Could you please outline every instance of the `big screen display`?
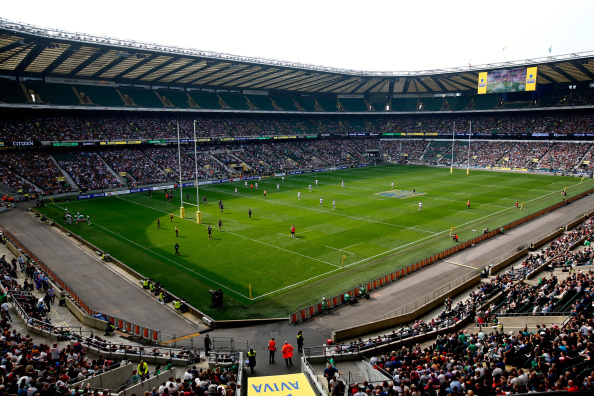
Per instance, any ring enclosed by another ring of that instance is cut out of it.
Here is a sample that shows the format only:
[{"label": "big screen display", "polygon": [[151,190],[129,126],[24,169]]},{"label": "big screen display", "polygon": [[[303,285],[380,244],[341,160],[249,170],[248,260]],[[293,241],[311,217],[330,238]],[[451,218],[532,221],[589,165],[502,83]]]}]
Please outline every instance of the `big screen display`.
[{"label": "big screen display", "polygon": [[510,92],[515,92],[534,91],[536,87],[537,67],[531,67],[527,68],[518,68],[498,70],[487,72],[480,72],[478,82],[478,94],[488,94]]}]

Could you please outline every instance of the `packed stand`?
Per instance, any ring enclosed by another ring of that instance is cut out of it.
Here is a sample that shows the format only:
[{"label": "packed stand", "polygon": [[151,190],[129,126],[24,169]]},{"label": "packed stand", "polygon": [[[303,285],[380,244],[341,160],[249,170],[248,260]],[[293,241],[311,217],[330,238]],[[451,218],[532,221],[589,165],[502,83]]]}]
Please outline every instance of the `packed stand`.
[{"label": "packed stand", "polygon": [[[442,395],[501,395],[551,391],[590,392],[594,391],[594,366],[590,360],[593,352],[593,319],[580,316],[562,327],[555,325],[549,327],[538,325],[536,331],[530,332],[525,330],[506,334],[495,332],[488,334],[481,330],[475,332],[461,331],[439,336],[431,346],[423,349],[418,345],[371,358],[371,363],[377,370],[381,370],[390,379],[380,384],[348,384],[348,391],[352,395],[384,394],[429,396]],[[335,381],[334,386],[343,387]]]},{"label": "packed stand", "polygon": [[539,163],[539,168],[554,169],[560,171],[571,171],[577,166],[590,148],[591,144],[575,143],[555,143],[551,148],[541,159]]},{"label": "packed stand", "polygon": [[0,163],[8,168],[14,173],[24,178],[40,188],[43,194],[56,194],[74,191],[74,186],[70,186],[66,183],[60,183],[57,179],[64,176],[48,154],[35,151],[33,152],[4,152],[0,154]]},{"label": "packed stand", "polygon": [[94,135],[84,124],[83,120],[75,117],[67,116],[61,116],[59,117],[43,117],[37,118],[33,121],[42,129],[45,130],[46,140],[73,141],[74,140],[93,140],[97,138]]},{"label": "packed stand", "polygon": [[159,183],[167,181],[164,172],[160,169],[146,156],[142,150],[138,149],[123,149],[119,150],[102,150],[99,153],[112,169],[118,173],[125,172],[134,178],[137,184],[148,184]]},{"label": "packed stand", "polygon": [[76,152],[64,157],[58,161],[59,165],[68,172],[68,173],[80,188],[86,190],[92,190],[112,188],[123,187],[119,180],[113,175],[96,153],[92,152]]}]

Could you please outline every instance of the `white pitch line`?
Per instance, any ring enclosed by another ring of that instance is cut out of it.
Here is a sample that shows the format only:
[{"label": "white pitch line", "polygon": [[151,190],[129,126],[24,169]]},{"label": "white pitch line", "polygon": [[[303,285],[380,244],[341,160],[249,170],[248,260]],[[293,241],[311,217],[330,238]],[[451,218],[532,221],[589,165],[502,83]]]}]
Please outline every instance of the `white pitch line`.
[{"label": "white pitch line", "polygon": [[507,208],[507,206],[496,205],[494,204],[487,203],[483,204],[478,205],[480,206],[483,205],[496,207],[503,208]]},{"label": "white pitch line", "polygon": [[96,226],[105,230],[110,233],[114,234],[118,237],[123,239],[134,245],[138,246],[140,248],[150,252],[153,254],[178,266],[195,274],[200,277],[220,286],[221,287],[242,297],[248,299],[249,297],[234,290],[229,288],[228,286],[222,284],[199,273],[168,258],[145,247],[106,228],[97,224],[94,220],[91,226]]},{"label": "white pitch line", "polygon": [[[348,218],[353,219],[353,218],[358,219],[358,218],[334,211],[328,211],[316,209],[311,207],[307,207],[302,205],[296,205],[284,202],[273,200],[275,199],[270,199],[266,201],[274,204],[295,207],[302,209],[319,213],[331,214]],[[408,227],[369,219],[365,221],[375,222],[373,223],[383,224],[404,229],[407,229]],[[217,192],[223,194],[231,195],[235,196],[233,192],[222,191],[217,189]],[[263,200],[263,198],[258,198],[240,194],[240,196],[247,198],[259,200]],[[209,186],[210,190],[216,188],[216,186]]]},{"label": "white pitch line", "polygon": [[362,188],[354,187],[350,187],[348,188],[355,189],[370,191],[378,191],[375,189],[370,189]]},{"label": "white pitch line", "polygon": [[358,245],[363,243],[365,242],[361,242],[354,244],[343,248],[343,249],[347,249]]},{"label": "white pitch line", "polygon": [[363,216],[365,217],[354,218],[350,221],[363,220],[368,218],[371,216]]},{"label": "white pitch line", "polygon": [[333,248],[335,247],[325,246],[328,248],[339,251],[350,254],[354,254],[354,253],[347,251],[343,249]]},{"label": "white pitch line", "polygon": [[[258,243],[274,248],[281,250],[303,257],[326,264],[333,266],[337,266],[337,265],[315,258],[291,251],[287,249],[264,242],[251,238],[229,231],[225,231],[226,233],[237,236],[241,238],[247,239],[252,241]],[[143,206],[147,206],[129,200],[123,199],[125,201]],[[161,212],[166,213],[168,212],[164,211],[150,207],[150,208]],[[193,220],[185,218],[181,220],[193,221]],[[178,215],[174,217],[179,217]]]}]

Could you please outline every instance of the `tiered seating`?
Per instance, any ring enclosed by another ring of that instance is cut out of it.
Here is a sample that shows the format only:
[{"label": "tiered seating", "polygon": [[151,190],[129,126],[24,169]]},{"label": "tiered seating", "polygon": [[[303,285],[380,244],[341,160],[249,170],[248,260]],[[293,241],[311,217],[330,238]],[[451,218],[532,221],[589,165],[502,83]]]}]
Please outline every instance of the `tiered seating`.
[{"label": "tiered seating", "polygon": [[352,112],[356,112],[369,111],[363,98],[340,98],[339,100],[343,107],[345,111]]},{"label": "tiered seating", "polygon": [[450,110],[455,111],[464,110],[468,105],[472,99],[474,97],[470,97],[466,96],[468,97],[453,97],[447,98]]},{"label": "tiered seating", "polygon": [[43,117],[36,120],[39,126],[46,131],[46,137],[52,140],[68,141],[77,140],[93,140],[97,137],[90,131],[86,127],[83,120],[73,117],[63,116],[61,117]]},{"label": "tiered seating", "polygon": [[318,98],[317,101],[320,106],[324,109],[324,111],[330,112],[334,112],[338,111],[337,108],[337,101],[335,98],[331,99],[323,98]]},{"label": "tiered seating", "polygon": [[423,160],[427,162],[436,163],[444,156],[450,156],[451,159],[452,143],[447,141],[432,141],[429,147],[426,151]]},{"label": "tiered seating", "polygon": [[275,110],[274,106],[273,106],[269,96],[265,95],[244,95],[260,110],[264,110],[271,111]]},{"label": "tiered seating", "polygon": [[288,97],[284,97],[278,96],[272,98],[282,110],[289,111],[296,111],[298,110],[292,98]]},{"label": "tiered seating", "polygon": [[569,95],[569,91],[556,91],[552,93],[541,98],[539,103],[539,107],[551,107],[564,106],[568,104],[566,100]]},{"label": "tiered seating", "polygon": [[423,105],[423,110],[428,111],[440,111],[442,108],[444,104],[444,99],[442,98],[421,98],[421,101]]},{"label": "tiered seating", "polygon": [[581,106],[592,105],[594,102],[594,93],[592,89],[586,90],[574,91],[571,95],[571,97],[568,102],[568,105],[573,106]]},{"label": "tiered seating", "polygon": [[26,103],[27,100],[19,82],[14,80],[0,79],[0,103]]},{"label": "tiered seating", "polygon": [[[177,138],[177,127],[171,124],[169,119],[164,117],[129,117],[128,123],[132,131],[140,136],[144,136],[148,138],[158,139],[171,138]],[[181,125],[180,130],[181,132]]]},{"label": "tiered seating", "polygon": [[[497,164],[501,158],[505,156],[516,143],[514,142],[488,142],[482,146],[478,152],[472,154],[478,157],[475,159],[471,159],[471,165],[488,166],[493,164]],[[504,166],[508,166],[507,164]]]},{"label": "tiered seating", "polygon": [[474,96],[474,105],[473,110],[488,110],[493,109],[499,104],[500,100],[499,95],[489,94],[480,95]]},{"label": "tiered seating", "polygon": [[76,86],[78,92],[82,95],[84,93],[94,104],[99,106],[116,107],[123,107],[124,103],[114,87],[100,86],[80,85]]},{"label": "tiered seating", "polygon": [[186,92],[173,90],[156,90],[160,95],[170,101],[172,105],[176,107],[181,109],[190,108],[190,106],[188,103],[188,98]]},{"label": "tiered seating", "polygon": [[34,125],[30,120],[19,118],[10,118],[8,115],[0,120],[1,141],[24,141],[43,140],[46,136],[42,134],[39,128]]},{"label": "tiered seating", "polygon": [[73,190],[73,186],[62,185],[58,182],[58,178],[64,176],[48,154],[40,152],[2,152],[0,156],[0,163],[8,168],[14,173],[26,179],[40,188],[44,194],[55,194],[67,192]]},{"label": "tiered seating", "polygon": [[394,111],[400,112],[404,111],[409,112],[418,111],[418,98],[393,98],[391,102],[391,110]]},{"label": "tiered seating", "polygon": [[311,98],[295,98],[295,101],[306,111],[312,112],[316,111],[315,104],[315,99]]},{"label": "tiered seating", "polygon": [[556,143],[545,155],[539,162],[539,167],[565,171],[573,170],[578,164],[590,147],[590,144],[562,143]]},{"label": "tiered seating", "polygon": [[390,156],[392,160],[400,162],[413,161],[418,161],[429,143],[425,140],[418,139],[420,140],[414,140],[398,141],[394,140],[386,141],[382,141],[381,145],[385,153],[386,153]]},{"label": "tiered seating", "polygon": [[112,169],[118,173],[125,172],[132,176],[138,184],[147,184],[158,183],[167,181],[164,172],[155,165],[145,154],[141,149],[121,149],[119,150],[113,149],[111,150],[102,150],[99,153]]},{"label": "tiered seating", "polygon": [[240,94],[231,94],[219,93],[220,96],[223,100],[231,109],[240,110],[248,110],[250,109],[244,96]]},{"label": "tiered seating", "polygon": [[121,184],[100,159],[96,153],[92,152],[78,152],[74,153],[57,155],[55,157],[61,167],[66,170],[78,186],[85,190],[92,190],[101,189],[122,187]]},{"label": "tiered seating", "polygon": [[221,107],[219,104],[219,97],[215,93],[207,92],[203,92],[193,91],[188,93],[199,107],[206,109],[220,109]]},{"label": "tiered seating", "polygon": [[137,106],[148,108],[163,108],[164,106],[160,99],[152,89],[121,87],[119,89],[122,94],[131,98]]},{"label": "tiered seating", "polygon": [[80,105],[79,101],[70,85],[60,84],[52,84],[28,81],[25,84],[28,90],[33,91],[40,96],[43,102],[55,105]]}]

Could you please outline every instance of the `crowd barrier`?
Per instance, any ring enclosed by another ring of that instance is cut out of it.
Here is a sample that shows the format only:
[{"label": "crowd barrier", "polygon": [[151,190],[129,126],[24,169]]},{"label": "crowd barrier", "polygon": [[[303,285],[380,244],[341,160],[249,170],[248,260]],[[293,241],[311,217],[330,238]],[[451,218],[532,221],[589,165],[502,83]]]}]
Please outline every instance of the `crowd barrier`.
[{"label": "crowd barrier", "polygon": [[122,331],[146,340],[159,343],[161,342],[161,331],[133,323],[120,318],[109,315],[96,311],[67,284],[59,277],[40,259],[21,243],[16,237],[0,225],[0,231],[2,231],[11,242],[15,246],[31,261],[43,272],[63,291],[69,295],[72,300],[82,312],[89,316],[104,319],[114,325],[115,329]]},{"label": "crowd barrier", "polygon": [[[548,213],[566,205],[565,200],[519,219],[505,225],[464,242],[403,268],[362,284],[366,288],[366,292],[372,291],[397,280],[415,271],[451,256],[456,253],[508,230],[512,229],[538,217]],[[294,324],[310,318],[314,316],[322,313],[322,302],[317,303],[301,309],[289,315],[289,323]],[[341,293],[326,300],[328,303],[328,309],[344,304],[344,295],[347,293],[352,296],[360,297],[360,285],[342,292]],[[571,203],[581,198],[594,192],[594,188],[567,199],[567,203]],[[479,267],[476,271],[480,271]]]}]

